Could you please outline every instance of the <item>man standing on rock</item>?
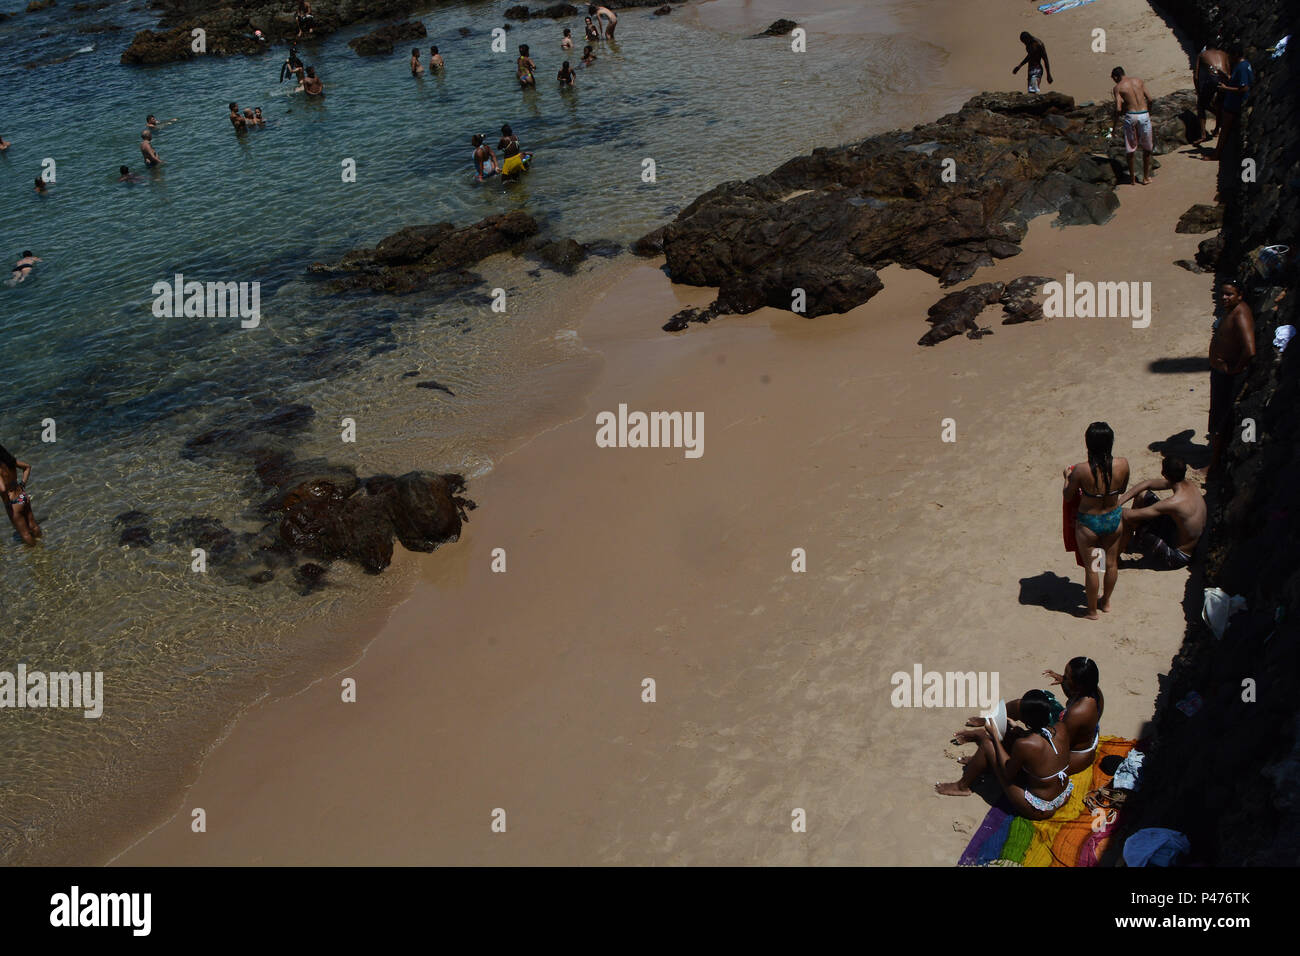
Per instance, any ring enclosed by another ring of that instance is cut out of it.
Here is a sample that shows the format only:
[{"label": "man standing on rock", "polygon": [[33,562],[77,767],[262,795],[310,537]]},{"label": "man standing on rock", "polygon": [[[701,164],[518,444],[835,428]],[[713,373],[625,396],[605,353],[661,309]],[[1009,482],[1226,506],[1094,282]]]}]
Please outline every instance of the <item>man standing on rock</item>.
[{"label": "man standing on rock", "polygon": [[1233,406],[1243,384],[1244,373],[1255,354],[1255,326],[1253,312],[1241,296],[1239,288],[1234,282],[1224,282],[1220,288],[1220,301],[1225,313],[1214,323],[1209,352],[1210,371],[1210,405],[1208,426],[1211,442],[1211,459],[1209,470],[1213,471],[1218,463],[1233,425]]},{"label": "man standing on rock", "polygon": [[1021,32],[1019,39],[1024,45],[1027,52],[1025,57],[1013,70],[1013,75],[1017,74],[1020,68],[1028,63],[1027,93],[1040,93],[1039,85],[1045,69],[1048,83],[1053,83],[1047,52],[1043,42],[1027,32]]},{"label": "man standing on rock", "polygon": [[1149,184],[1152,177],[1151,162],[1154,147],[1152,127],[1149,111],[1150,97],[1141,78],[1125,76],[1124,70],[1117,66],[1112,70],[1111,77],[1115,83],[1113,90],[1115,109],[1115,126],[1119,124],[1122,115],[1124,137],[1131,183],[1137,182],[1135,175],[1135,153],[1140,146],[1143,152],[1143,185]]},{"label": "man standing on rock", "polygon": [[1212,134],[1208,134],[1206,128],[1206,115],[1208,110],[1213,109],[1215,113],[1216,133],[1221,122],[1221,85],[1229,79],[1230,63],[1228,55],[1224,50],[1206,47],[1199,54],[1193,71],[1194,87],[1197,93],[1199,132],[1198,144],[1203,143],[1212,138]]}]

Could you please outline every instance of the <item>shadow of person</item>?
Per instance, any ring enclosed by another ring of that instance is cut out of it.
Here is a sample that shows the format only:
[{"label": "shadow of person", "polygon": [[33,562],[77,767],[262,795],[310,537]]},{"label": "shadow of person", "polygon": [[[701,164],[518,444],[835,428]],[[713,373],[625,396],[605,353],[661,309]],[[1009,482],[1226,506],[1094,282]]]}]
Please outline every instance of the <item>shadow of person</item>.
[{"label": "shadow of person", "polygon": [[1210,460],[1210,449],[1208,444],[1196,444],[1193,440],[1195,429],[1186,429],[1163,440],[1150,443],[1148,449],[1159,454],[1180,458],[1192,469],[1202,469],[1208,465]]},{"label": "shadow of person", "polygon": [[1019,604],[1039,606],[1049,610],[1073,615],[1080,609],[1086,606],[1086,591],[1083,584],[1046,570],[1038,576],[1020,579]]}]

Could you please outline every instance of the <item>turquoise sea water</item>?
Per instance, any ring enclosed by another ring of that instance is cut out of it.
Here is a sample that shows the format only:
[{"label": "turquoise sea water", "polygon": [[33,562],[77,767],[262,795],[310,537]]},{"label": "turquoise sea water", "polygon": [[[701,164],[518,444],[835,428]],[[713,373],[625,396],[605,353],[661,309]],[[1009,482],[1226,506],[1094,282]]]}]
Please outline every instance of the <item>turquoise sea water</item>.
[{"label": "turquoise sea water", "polygon": [[[558,46],[563,25],[581,36],[581,20],[513,23],[505,54],[490,51],[491,33],[507,3],[469,3],[428,12],[422,54],[437,43],[448,63],[444,76],[411,78],[408,43],[390,57],[358,58],[345,42],[377,25],[363,24],[299,50],[327,84],[324,100],[310,101],[278,82],[283,46],[263,55],[131,69],[117,62],[135,30],[153,24],[147,12],[118,3],[82,14],[61,7],[0,22],[0,81],[13,95],[0,131],[14,145],[0,156],[0,252],[15,257],[29,248],[44,262],[18,287],[0,285],[5,399],[0,404],[0,443],[35,466],[30,490],[47,537],[30,551],[0,534],[0,668],[105,670],[106,714],[96,722],[63,712],[0,712],[0,861],[86,859],[62,843],[90,827],[125,832],[155,814],[205,740],[244,703],[284,677],[309,674],[337,640],[329,619],[357,602],[393,600],[397,584],[336,566],[325,591],[302,598],[285,578],[255,588],[188,571],[189,550],[159,539],[150,548],[122,548],[112,518],[131,509],[147,512],[156,532],[177,519],[207,514],[240,531],[258,527],[246,515],[255,497],[248,466],[183,458],[182,444],[220,415],[257,405],[307,404],[317,412],[300,451],[356,466],[362,474],[420,468],[481,474],[504,441],[528,427],[522,406],[536,404],[550,368],[573,358],[581,343],[565,329],[563,302],[585,286],[506,256],[476,266],[491,286],[508,288],[512,305],[505,315],[489,310],[484,288],[454,300],[337,296],[305,277],[306,268],[413,223],[466,222],[519,207],[533,213],[553,236],[629,243],[716,183],[766,172],[789,156],[896,123],[909,104],[897,74],[936,62],[939,51],[901,36],[813,36],[809,54],[791,54],[788,39],[753,39],[701,29],[684,10],[662,19],[634,9],[621,16],[620,39],[564,93],[553,83],[560,61],[582,55]],[[155,318],[152,286],[178,273],[189,279],[261,283],[261,324],[245,331],[236,319]],[[474,184],[468,139],[479,131],[493,144],[506,121],[536,157],[534,171],[517,187]],[[147,113],[172,122],[153,137],[164,167],[145,172],[137,145]],[[228,101],[263,108],[268,127],[237,137],[226,118]],[[515,47],[523,41],[539,65],[539,89],[522,93],[514,80]],[[358,443],[341,445],[337,425],[344,416],[358,420]],[[46,197],[31,188],[49,158],[57,173]],[[429,377],[449,386],[456,397],[412,386]],[[143,174],[140,184],[117,183],[121,163]],[[119,23],[122,31],[85,34],[80,26]],[[656,161],[657,183],[641,180],[645,158]],[[343,160],[356,160],[357,182],[343,182]],[[58,441],[42,442],[42,422],[53,419]]]}]

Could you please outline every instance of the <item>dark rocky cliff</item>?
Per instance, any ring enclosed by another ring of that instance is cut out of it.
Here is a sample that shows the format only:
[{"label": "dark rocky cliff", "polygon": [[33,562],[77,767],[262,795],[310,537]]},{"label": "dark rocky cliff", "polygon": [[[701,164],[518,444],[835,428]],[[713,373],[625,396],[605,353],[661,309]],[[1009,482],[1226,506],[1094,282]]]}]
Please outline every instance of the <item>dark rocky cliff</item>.
[{"label": "dark rocky cliff", "polygon": [[[1282,274],[1262,275],[1253,253],[1264,245],[1300,246],[1300,54],[1293,39],[1287,54],[1274,58],[1267,52],[1300,21],[1300,4],[1275,0],[1163,0],[1158,7],[1179,30],[1192,53],[1217,36],[1242,40],[1258,80],[1244,114],[1242,156],[1256,160],[1256,182],[1242,182],[1240,165],[1225,166],[1220,180],[1225,213],[1217,280],[1238,279],[1256,316],[1257,354],[1235,408],[1236,429],[1222,465],[1208,483],[1209,523],[1186,593],[1187,633],[1157,700],[1144,782],[1121,823],[1125,832],[1160,825],[1185,832],[1192,844],[1191,861],[1220,865],[1300,865],[1300,551],[1300,374],[1300,344],[1281,352],[1271,344],[1278,325],[1300,325],[1296,257]],[[1205,587],[1218,587],[1249,602],[1218,640],[1200,618]],[[1255,420],[1255,441],[1243,441],[1245,419]],[[1246,682],[1254,681],[1254,701],[1247,700]]]}]

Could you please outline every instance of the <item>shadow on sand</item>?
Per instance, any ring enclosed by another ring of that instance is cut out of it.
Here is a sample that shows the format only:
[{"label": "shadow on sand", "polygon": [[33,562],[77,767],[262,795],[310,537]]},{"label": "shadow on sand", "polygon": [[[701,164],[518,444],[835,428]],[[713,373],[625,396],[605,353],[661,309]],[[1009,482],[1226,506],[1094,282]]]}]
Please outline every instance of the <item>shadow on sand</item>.
[{"label": "shadow on sand", "polygon": [[1046,571],[1034,577],[1020,579],[1019,604],[1039,606],[1048,610],[1075,615],[1086,607],[1086,591],[1083,584],[1049,571]]}]

